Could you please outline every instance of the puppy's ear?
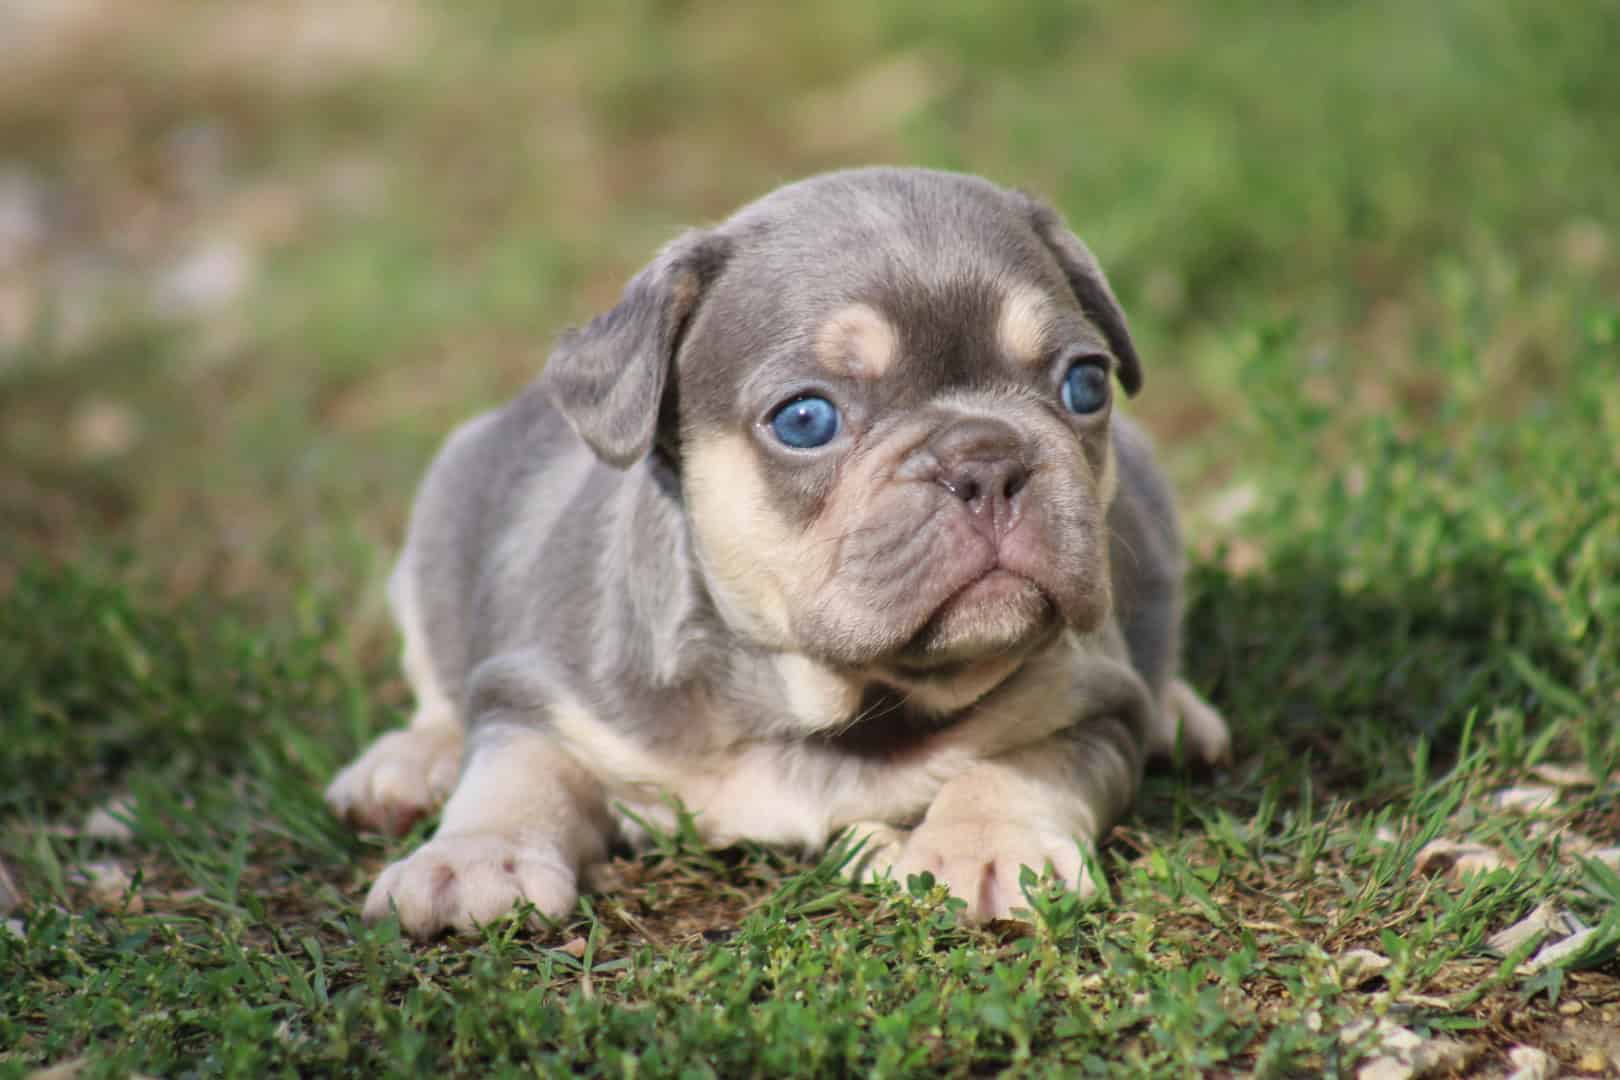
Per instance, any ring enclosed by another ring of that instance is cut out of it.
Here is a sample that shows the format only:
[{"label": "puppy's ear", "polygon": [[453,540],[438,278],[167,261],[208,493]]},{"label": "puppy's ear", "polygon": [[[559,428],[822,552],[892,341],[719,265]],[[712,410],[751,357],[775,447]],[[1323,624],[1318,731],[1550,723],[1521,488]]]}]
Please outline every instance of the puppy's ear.
[{"label": "puppy's ear", "polygon": [[1141,364],[1128,330],[1124,314],[1096,259],[1089,250],[1067,226],[1056,211],[1036,199],[1026,196],[1034,229],[1058,261],[1087,317],[1102,330],[1119,365],[1118,378],[1128,394],[1134,395],[1141,387],[1143,379]]},{"label": "puppy's ear", "polygon": [[624,469],[647,456],[656,439],[669,374],[684,333],[708,288],[726,261],[730,242],[712,233],[694,230],[672,242],[628,284],[617,305],[582,328],[564,333],[539,379],[567,421],[601,460]]}]

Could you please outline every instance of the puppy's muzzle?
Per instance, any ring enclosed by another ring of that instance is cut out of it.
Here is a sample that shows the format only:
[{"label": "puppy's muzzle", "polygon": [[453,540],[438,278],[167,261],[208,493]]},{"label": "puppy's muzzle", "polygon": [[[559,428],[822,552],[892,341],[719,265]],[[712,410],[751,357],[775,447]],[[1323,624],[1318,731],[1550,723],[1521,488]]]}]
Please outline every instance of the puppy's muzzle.
[{"label": "puppy's muzzle", "polygon": [[1016,648],[1029,648],[1049,638],[1058,612],[1057,589],[1063,575],[1054,570],[1052,540],[1040,526],[1042,492],[1035,483],[1034,449],[1025,433],[999,417],[967,416],[946,419],[915,448],[901,475],[949,493],[938,501],[936,524],[942,541],[930,560],[931,577],[938,590],[928,605],[926,620],[902,652],[898,663],[909,670],[950,664]]}]

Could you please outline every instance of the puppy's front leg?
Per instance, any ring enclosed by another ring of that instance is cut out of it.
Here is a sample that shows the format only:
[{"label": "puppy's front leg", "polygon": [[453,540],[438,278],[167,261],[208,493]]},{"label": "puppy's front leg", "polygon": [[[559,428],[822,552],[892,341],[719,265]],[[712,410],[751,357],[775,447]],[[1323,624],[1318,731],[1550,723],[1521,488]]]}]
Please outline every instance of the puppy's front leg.
[{"label": "puppy's front leg", "polygon": [[397,909],[403,930],[414,936],[428,936],[448,927],[464,931],[507,914],[518,900],[529,900],[542,915],[557,919],[571,910],[578,896],[577,879],[582,866],[604,858],[611,825],[599,784],[566,753],[544,727],[496,720],[477,723],[468,741],[466,764],[433,839],[413,854],[387,868],[370,891],[363,912],[369,922],[386,917],[391,905]]},{"label": "puppy's front leg", "polygon": [[328,786],[324,797],[337,816],[357,826],[391,835],[405,834],[416,821],[438,809],[453,788],[461,763],[463,728],[461,714],[430,659],[413,558],[408,550],[389,582],[389,603],[404,638],[403,668],[418,704],[408,728],[384,733],[356,760],[343,769]]},{"label": "puppy's front leg", "polygon": [[907,839],[891,869],[898,880],[927,871],[968,905],[963,917],[975,923],[1009,916],[1014,908],[1027,906],[1018,881],[1022,865],[1041,873],[1048,865],[1067,886],[1087,895],[1097,887],[1086,872],[1085,861],[1104,831],[1128,808],[1140,778],[1142,763],[1141,739],[1126,721],[1102,716],[976,765],[944,784],[920,824]]}]

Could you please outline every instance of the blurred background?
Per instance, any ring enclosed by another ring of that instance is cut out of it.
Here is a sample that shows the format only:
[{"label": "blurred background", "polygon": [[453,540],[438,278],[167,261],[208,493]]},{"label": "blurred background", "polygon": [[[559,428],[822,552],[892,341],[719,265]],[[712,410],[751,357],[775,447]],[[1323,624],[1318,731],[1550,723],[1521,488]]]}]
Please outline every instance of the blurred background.
[{"label": "blurred background", "polygon": [[1276,485],[1255,479],[1282,451],[1267,408],[1311,409],[1309,460],[1351,470],[1339,418],[1387,415],[1394,426],[1490,423],[1567,376],[1577,342],[1591,335],[1585,314],[1620,295],[1620,6],[1609,0],[1532,3],[1103,3],[832,0],[757,8],[700,0],[567,4],[488,0],[0,0],[0,595],[26,560],[76,564],[126,578],[161,597],[222,596],[264,612],[316,595],[347,609],[363,656],[389,649],[381,588],[416,480],[439,439],[460,419],[515,392],[538,371],[558,330],[611,304],[627,276],[680,227],[716,219],[781,182],[835,166],[892,161],[967,170],[1041,193],[1060,207],[1108,268],[1140,340],[1149,382],[1133,408],[1159,437],[1186,498],[1197,555],[1240,572],[1265,558],[1243,536],[1243,513]]}]

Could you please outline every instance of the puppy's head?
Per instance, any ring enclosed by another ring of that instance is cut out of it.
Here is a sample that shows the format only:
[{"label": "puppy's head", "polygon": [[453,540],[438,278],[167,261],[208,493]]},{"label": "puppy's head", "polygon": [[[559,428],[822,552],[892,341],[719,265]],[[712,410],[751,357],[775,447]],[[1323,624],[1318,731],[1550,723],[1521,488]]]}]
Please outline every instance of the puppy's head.
[{"label": "puppy's head", "polygon": [[1106,619],[1110,602],[1105,517],[1114,481],[1109,428],[1113,380],[1134,393],[1143,377],[1120,310],[1093,257],[1045,205],[971,177],[912,170],[864,170],[823,176],[778,190],[715,229],[681,237],[631,282],[619,306],[563,341],[544,372],[553,400],[603,460],[625,467],[658,448],[675,462],[704,573],[721,614],[739,633],[764,646],[905,686],[1011,669],[1065,627],[1087,633]]}]

